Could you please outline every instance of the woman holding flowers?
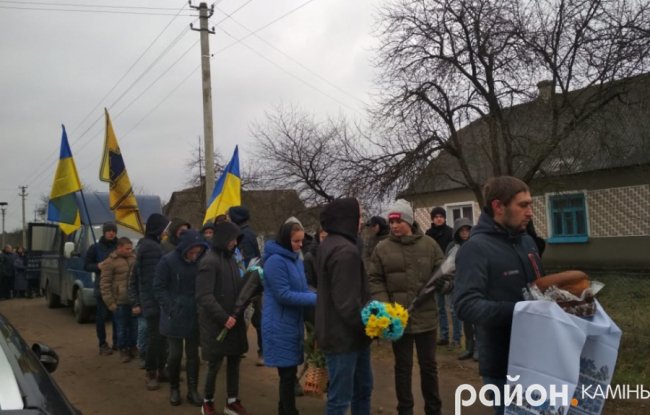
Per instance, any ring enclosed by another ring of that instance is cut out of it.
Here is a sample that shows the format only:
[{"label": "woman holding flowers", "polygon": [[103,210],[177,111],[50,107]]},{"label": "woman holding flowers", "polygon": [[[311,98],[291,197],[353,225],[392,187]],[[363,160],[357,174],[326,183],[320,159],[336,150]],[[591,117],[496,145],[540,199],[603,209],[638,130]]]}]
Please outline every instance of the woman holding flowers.
[{"label": "woman holding flowers", "polygon": [[263,348],[265,352],[264,361],[267,366],[276,367],[280,377],[278,415],[295,415],[299,414],[295,404],[294,386],[296,381],[297,367],[303,362],[304,356],[303,348],[304,324],[303,310],[305,306],[315,306],[317,295],[309,290],[300,253],[305,234],[302,226],[298,220],[292,217],[282,225],[275,240],[266,242],[264,253],[264,289],[262,329]]},{"label": "woman holding flowers", "polygon": [[[369,263],[369,285],[371,297],[375,300],[387,303],[395,302],[406,308],[410,305],[421,287],[426,283],[443,260],[442,250],[434,240],[423,234],[414,223],[413,209],[406,200],[398,200],[389,208],[388,215],[390,231],[389,238],[380,242],[374,250]],[[421,389],[425,403],[424,414],[429,415],[440,415],[441,409],[435,353],[436,348],[437,310],[432,296],[410,313],[403,336],[398,340],[393,342],[395,383],[398,404],[397,409],[399,415],[411,415],[415,412],[411,384],[413,361],[413,347],[416,346],[421,375]]]}]

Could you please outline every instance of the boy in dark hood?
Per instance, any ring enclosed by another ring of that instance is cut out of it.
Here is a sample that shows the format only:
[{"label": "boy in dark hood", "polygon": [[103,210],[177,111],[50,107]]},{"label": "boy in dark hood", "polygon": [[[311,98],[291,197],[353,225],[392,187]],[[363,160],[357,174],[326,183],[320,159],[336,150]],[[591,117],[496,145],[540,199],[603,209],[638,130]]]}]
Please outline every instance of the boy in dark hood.
[{"label": "boy in dark hood", "polygon": [[345,413],[351,405],[355,414],[369,414],[372,388],[372,375],[370,363],[370,339],[366,336],[360,314],[362,309],[369,299],[368,286],[360,251],[357,245],[357,237],[361,223],[359,202],[353,198],[332,200],[323,210],[320,218],[322,228],[329,234],[321,244],[317,255],[318,291],[316,310],[316,335],[318,343],[326,356],[329,381],[327,400],[327,413]]},{"label": "boy in dark hood", "polygon": [[165,253],[173,251],[179,243],[182,235],[185,231],[191,228],[191,224],[187,221],[181,218],[175,217],[174,219],[173,217],[169,226],[167,238],[162,242],[162,246]]},{"label": "boy in dark hood", "polygon": [[[223,222],[215,225],[215,231],[211,248],[200,261],[198,274],[196,280],[196,298],[199,316],[200,339],[202,358],[208,361],[208,371],[206,378],[202,411],[204,415],[215,414],[214,401],[217,374],[225,357],[227,361],[226,381],[227,385],[227,403],[223,413],[230,414],[249,414],[238,399],[239,385],[239,370],[241,355],[248,351],[245,320],[233,315],[236,301],[243,286],[243,282],[237,262],[232,254],[242,233],[238,226],[230,222]],[[230,330],[223,341],[217,341],[217,337],[224,327]]]}]

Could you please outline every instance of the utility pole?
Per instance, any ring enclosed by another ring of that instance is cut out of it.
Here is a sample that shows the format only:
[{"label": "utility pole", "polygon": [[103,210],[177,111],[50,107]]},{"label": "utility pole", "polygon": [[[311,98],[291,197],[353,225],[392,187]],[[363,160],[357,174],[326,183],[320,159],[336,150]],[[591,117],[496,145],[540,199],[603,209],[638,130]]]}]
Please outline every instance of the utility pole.
[{"label": "utility pole", "polygon": [[6,202],[0,202],[0,207],[2,215],[2,248],[3,250],[6,242],[5,237],[5,222],[6,206],[9,204]]},{"label": "utility pole", "polygon": [[208,9],[207,3],[201,2],[198,7],[192,5],[190,0],[189,4],[191,8],[199,11],[200,28],[196,29],[190,24],[191,30],[200,31],[202,76],[203,105],[204,119],[204,129],[205,167],[206,174],[205,185],[206,204],[209,200],[214,186],[214,179],[215,175],[213,162],[214,158],[212,105],[211,88],[210,56],[209,43],[209,34],[214,34],[214,28],[208,29],[208,19],[214,14],[214,5]]},{"label": "utility pole", "polygon": [[26,231],[26,212],[25,207],[26,197],[29,195],[25,192],[28,186],[24,185],[26,186],[21,186],[17,187],[22,191],[18,194],[20,195],[22,199],[22,244],[23,248],[25,248],[27,244]]}]

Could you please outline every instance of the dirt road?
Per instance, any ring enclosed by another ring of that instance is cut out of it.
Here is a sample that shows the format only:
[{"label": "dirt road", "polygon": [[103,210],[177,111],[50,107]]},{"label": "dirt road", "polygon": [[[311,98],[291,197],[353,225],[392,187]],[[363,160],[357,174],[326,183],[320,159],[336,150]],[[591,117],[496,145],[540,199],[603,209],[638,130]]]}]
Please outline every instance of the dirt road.
[{"label": "dirt road", "polygon": [[[158,391],[150,392],[145,389],[143,371],[138,369],[136,361],[121,365],[118,355],[98,357],[94,324],[79,325],[74,321],[70,308],[48,309],[42,299],[15,299],[0,302],[0,313],[4,314],[20,332],[28,343],[40,341],[54,348],[60,356],[60,364],[54,377],[73,404],[85,414],[119,414],[128,415],[156,413],[161,414],[199,414],[200,410],[184,402],[181,406],[171,407],[168,403],[168,388],[166,384]],[[256,367],[252,358],[242,360],[240,397],[247,408],[256,415],[272,415],[277,413],[277,373],[275,369]],[[456,359],[457,351],[449,352],[444,348],[439,348],[439,375],[444,414],[454,414],[453,402],[455,387],[463,382],[480,386],[476,362],[463,363]],[[373,350],[374,387],[372,401],[373,414],[393,414],[395,406],[392,363],[392,355],[389,344],[376,344]],[[302,415],[323,414],[324,400],[312,397],[299,397],[296,402]],[[422,402],[419,391],[418,368],[415,364],[413,387],[416,403],[416,414],[423,414]],[[215,407],[223,408],[225,391],[224,376],[220,374],[217,387]],[[462,413],[470,415],[491,413],[485,408],[464,408]],[[249,344],[255,344],[254,330],[249,331]],[[203,363],[201,369],[203,378],[206,368]],[[181,390],[183,397],[186,391],[183,384]]]}]

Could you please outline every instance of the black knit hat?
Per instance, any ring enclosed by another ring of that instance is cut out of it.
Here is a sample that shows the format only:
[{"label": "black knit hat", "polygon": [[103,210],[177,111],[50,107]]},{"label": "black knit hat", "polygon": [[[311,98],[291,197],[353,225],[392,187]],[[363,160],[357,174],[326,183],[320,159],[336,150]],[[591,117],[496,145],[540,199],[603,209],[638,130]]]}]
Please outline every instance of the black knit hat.
[{"label": "black knit hat", "polygon": [[113,222],[105,222],[103,225],[102,229],[102,233],[106,234],[104,233],[111,231],[118,233],[117,232],[117,227],[115,223]]},{"label": "black knit hat", "polygon": [[250,219],[250,212],[246,207],[242,206],[235,206],[228,209],[228,215],[233,223],[238,225],[242,225],[242,224]]},{"label": "black knit hat", "polygon": [[446,211],[443,207],[441,207],[437,206],[439,207],[434,207],[431,211],[430,215],[432,219],[437,215],[441,215],[446,219],[447,212]]}]

